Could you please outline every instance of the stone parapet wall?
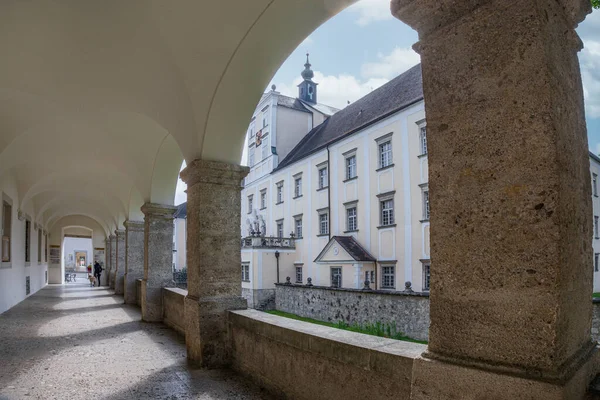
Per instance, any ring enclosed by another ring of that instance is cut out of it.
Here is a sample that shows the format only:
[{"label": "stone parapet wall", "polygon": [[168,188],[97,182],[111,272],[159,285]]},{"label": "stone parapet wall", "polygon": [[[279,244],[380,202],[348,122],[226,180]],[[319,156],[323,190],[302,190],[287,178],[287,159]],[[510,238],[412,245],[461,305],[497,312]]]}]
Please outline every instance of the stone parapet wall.
[{"label": "stone parapet wall", "polygon": [[187,295],[187,290],[176,288],[163,288],[163,323],[172,328],[182,335],[185,335],[185,298]]},{"label": "stone parapet wall", "polygon": [[275,299],[275,289],[254,289],[242,288],[242,297],[246,299],[248,303],[248,307],[259,310],[272,310],[276,308]]},{"label": "stone parapet wall", "polygon": [[592,325],[591,336],[592,334],[592,339],[596,341],[600,341],[600,298],[594,298],[593,301]]},{"label": "stone parapet wall", "polygon": [[254,310],[230,311],[228,321],[232,349],[234,369],[256,380],[276,394],[295,399],[356,399],[360,398],[379,399],[409,399],[411,392],[411,380],[414,360],[427,349],[425,345],[371,336],[284,318]]},{"label": "stone parapet wall", "polygon": [[343,321],[349,324],[374,324],[378,322],[386,324],[395,324],[398,330],[411,338],[428,341],[428,335],[430,314],[429,309],[429,296],[425,293],[410,293],[349,289],[334,289],[330,287],[276,284],[276,309],[304,317],[335,323],[339,321]]}]

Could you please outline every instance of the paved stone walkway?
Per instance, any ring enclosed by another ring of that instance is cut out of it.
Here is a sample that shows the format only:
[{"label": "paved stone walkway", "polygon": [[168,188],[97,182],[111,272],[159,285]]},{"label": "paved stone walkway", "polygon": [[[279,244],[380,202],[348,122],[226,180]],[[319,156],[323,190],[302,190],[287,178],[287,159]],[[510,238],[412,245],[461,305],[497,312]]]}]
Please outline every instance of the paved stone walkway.
[{"label": "paved stone walkway", "polygon": [[228,371],[208,371],[192,369],[187,366],[184,339],[162,324],[141,323],[139,308],[122,304],[122,297],[113,295],[105,288],[91,288],[84,282],[63,285],[50,285],[0,316],[0,399],[218,399],[269,399],[267,395],[251,383]]}]

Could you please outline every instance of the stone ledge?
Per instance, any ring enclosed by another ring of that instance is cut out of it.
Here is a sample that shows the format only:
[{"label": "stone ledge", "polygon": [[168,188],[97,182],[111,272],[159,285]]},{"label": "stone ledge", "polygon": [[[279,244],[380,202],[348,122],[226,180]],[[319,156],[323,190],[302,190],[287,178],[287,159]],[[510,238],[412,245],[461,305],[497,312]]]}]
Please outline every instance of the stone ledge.
[{"label": "stone ledge", "polygon": [[176,331],[182,335],[185,335],[185,327],[186,323],[185,318],[185,299],[187,295],[187,291],[179,288],[163,288],[162,293],[163,299],[162,303],[163,311],[163,323]]},{"label": "stone ledge", "polygon": [[317,286],[315,285],[311,286],[296,284],[275,283],[275,286],[281,286],[285,288],[313,289],[325,290],[329,291],[348,292],[364,294],[368,295],[369,294],[385,295],[396,296],[406,296],[425,297],[429,297],[429,292],[405,292],[401,291],[381,290],[369,290],[346,288],[335,288],[327,286]]}]

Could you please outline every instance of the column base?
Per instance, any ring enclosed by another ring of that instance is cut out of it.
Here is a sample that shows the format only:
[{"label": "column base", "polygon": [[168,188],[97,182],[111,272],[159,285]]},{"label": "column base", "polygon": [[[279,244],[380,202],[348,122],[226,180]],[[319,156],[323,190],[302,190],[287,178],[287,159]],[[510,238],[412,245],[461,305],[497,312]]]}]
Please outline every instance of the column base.
[{"label": "column base", "polygon": [[599,371],[600,365],[600,349],[596,347],[578,364],[578,368],[563,381],[555,380],[546,380],[526,377],[525,373],[521,376],[514,374],[508,374],[498,371],[486,370],[423,357],[416,358],[413,367],[411,400],[424,400],[437,399],[441,400],[460,399],[511,400],[517,399],[528,400],[561,400],[584,399],[590,383]]},{"label": "column base", "polygon": [[227,367],[231,362],[231,350],[228,337],[227,310],[236,310],[247,309],[247,300],[241,297],[226,297],[198,299],[188,296],[185,300],[185,335],[188,361],[203,368],[213,369]]},{"label": "column base", "polygon": [[162,287],[149,287],[146,280],[142,280],[141,289],[141,300],[142,320],[148,322],[161,322],[163,319],[162,294]]}]

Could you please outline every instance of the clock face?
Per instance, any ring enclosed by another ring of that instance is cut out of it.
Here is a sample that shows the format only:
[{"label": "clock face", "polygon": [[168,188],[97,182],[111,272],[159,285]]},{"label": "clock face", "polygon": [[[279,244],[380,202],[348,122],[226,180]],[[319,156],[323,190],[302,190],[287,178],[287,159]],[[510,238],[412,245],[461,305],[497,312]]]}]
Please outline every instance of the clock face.
[{"label": "clock face", "polygon": [[336,254],[336,257],[339,253],[339,250],[337,246],[333,248],[333,252],[335,256]]}]

